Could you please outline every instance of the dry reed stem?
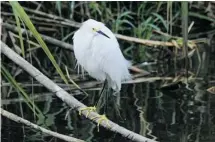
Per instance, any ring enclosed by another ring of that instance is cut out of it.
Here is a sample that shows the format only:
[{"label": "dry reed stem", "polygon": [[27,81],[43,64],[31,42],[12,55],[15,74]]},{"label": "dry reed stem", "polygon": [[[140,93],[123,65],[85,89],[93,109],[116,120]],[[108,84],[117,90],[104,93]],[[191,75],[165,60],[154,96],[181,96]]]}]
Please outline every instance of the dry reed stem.
[{"label": "dry reed stem", "polygon": [[[132,37],[119,34],[115,34],[115,36],[119,39],[131,42],[133,42],[145,45],[152,47],[164,46],[169,47],[175,47],[175,44],[171,42],[156,41],[152,40],[148,40]],[[33,10],[25,7],[22,8],[28,12],[30,12],[34,14],[46,17],[51,18],[51,19],[53,23],[53,20],[57,21],[55,23],[61,24],[64,25],[78,28],[81,27],[81,23],[79,23],[74,21],[68,20],[70,19],[62,18],[62,17],[50,14],[40,11]],[[42,20],[43,19],[44,21],[44,18],[37,17],[39,18],[36,19]],[[9,3],[3,3],[1,4],[9,5]],[[48,21],[48,19],[45,19],[45,21]]]}]

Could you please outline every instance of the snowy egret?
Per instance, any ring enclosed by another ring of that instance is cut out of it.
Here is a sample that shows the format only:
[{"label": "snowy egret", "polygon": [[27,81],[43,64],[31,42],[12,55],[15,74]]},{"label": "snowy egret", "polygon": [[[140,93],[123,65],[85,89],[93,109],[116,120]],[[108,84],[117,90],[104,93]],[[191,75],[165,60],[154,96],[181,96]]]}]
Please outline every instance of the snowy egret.
[{"label": "snowy egret", "polygon": [[130,63],[125,59],[120,49],[119,44],[114,34],[102,23],[92,19],[88,19],[90,20],[85,21],[79,29],[75,33],[73,37],[74,51],[75,56],[77,60],[77,63],[86,70],[89,74],[89,75],[98,80],[103,82],[106,81],[108,82],[108,87],[113,89],[114,91],[119,92],[121,89],[121,82],[126,80],[130,80],[131,76],[128,69],[130,67]]}]

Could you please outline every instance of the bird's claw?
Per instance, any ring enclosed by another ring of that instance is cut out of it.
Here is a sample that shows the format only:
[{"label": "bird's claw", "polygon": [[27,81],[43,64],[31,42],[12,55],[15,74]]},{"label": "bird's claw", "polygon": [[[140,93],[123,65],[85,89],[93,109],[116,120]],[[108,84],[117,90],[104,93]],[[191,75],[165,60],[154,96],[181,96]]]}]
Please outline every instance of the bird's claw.
[{"label": "bird's claw", "polygon": [[95,106],[91,107],[86,107],[79,109],[79,114],[80,116],[82,111],[87,111],[86,117],[88,117],[89,113],[91,112],[95,112],[96,111],[96,107]]},{"label": "bird's claw", "polygon": [[[109,127],[111,127],[110,123],[109,125],[109,121],[106,116],[107,115],[100,115],[90,118],[91,120],[95,119],[99,119],[96,121],[98,121],[97,123],[98,133],[99,131],[99,126],[102,121],[106,121],[106,125]],[[79,109],[79,115],[81,115],[82,111],[87,111],[86,117],[89,117],[87,116],[91,113],[89,112],[95,112],[96,111],[96,107],[94,106],[92,107],[86,107]]]},{"label": "bird's claw", "polygon": [[109,121],[106,116],[107,115],[98,115],[100,116],[96,116],[92,118],[92,120],[97,118],[98,119],[97,122],[98,120],[97,125],[98,131],[99,133],[99,126],[102,121],[106,121],[106,125],[109,127],[111,127],[109,123]]}]

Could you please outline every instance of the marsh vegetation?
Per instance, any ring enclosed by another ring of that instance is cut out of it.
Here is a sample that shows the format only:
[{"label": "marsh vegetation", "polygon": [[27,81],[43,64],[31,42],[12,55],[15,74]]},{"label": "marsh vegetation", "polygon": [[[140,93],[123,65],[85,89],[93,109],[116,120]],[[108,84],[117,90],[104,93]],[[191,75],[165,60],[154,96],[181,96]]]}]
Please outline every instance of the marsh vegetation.
[{"label": "marsh vegetation", "polygon": [[[29,1],[27,2],[1,2],[1,41],[54,82],[86,106],[94,106],[101,98],[100,110],[101,114],[105,113],[109,119],[125,128],[148,138],[163,142],[215,142],[215,70],[215,2],[209,2],[114,2],[63,2],[59,1],[51,2],[43,2]],[[5,54],[1,53],[1,90],[2,108],[23,118],[41,127],[86,141],[102,142],[119,141],[132,141],[127,138],[101,127],[97,131],[97,125],[79,114],[77,111],[73,110],[49,89],[31,76],[27,70],[22,68]],[[73,52],[72,39],[74,32],[80,27],[81,23],[90,18],[105,23],[117,36],[123,54],[134,66],[148,73],[132,71],[133,81],[123,83],[119,102],[116,103],[116,97],[112,96],[100,98],[99,94],[102,84],[87,75],[78,74],[75,57]],[[2,116],[2,141],[62,141],[57,138],[12,121]]]}]

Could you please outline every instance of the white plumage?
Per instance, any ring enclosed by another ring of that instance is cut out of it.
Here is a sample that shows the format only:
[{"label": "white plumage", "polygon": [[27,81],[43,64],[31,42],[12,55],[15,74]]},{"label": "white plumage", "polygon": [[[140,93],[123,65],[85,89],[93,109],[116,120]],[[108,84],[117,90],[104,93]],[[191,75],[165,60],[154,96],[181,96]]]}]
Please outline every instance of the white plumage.
[{"label": "white plumage", "polygon": [[83,67],[89,74],[91,76],[96,79],[101,81],[105,81],[105,79],[107,79],[109,87],[110,87],[117,92],[121,90],[121,82],[130,79],[130,74],[128,70],[130,63],[126,60],[122,54],[121,50],[120,50],[118,42],[115,36],[103,23],[96,21],[92,19],[88,19],[90,20],[85,21],[79,29],[79,30],[75,32],[73,39],[75,56],[77,60],[77,63]]}]

